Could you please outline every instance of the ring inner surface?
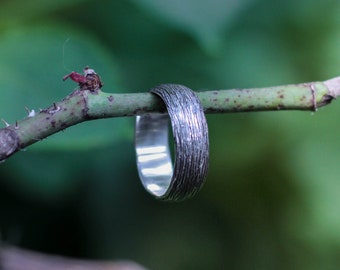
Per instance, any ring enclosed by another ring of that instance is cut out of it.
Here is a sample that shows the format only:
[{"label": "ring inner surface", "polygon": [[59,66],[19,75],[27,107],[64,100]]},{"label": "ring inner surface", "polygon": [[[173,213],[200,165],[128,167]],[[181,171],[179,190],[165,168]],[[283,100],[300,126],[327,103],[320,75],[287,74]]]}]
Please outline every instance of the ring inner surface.
[{"label": "ring inner surface", "polygon": [[156,114],[148,114],[136,117],[136,135],[135,133],[137,162],[138,172],[144,186],[149,192],[157,196],[161,196],[165,194],[169,187],[173,173],[173,168],[169,146],[168,135],[169,118],[167,114]]}]

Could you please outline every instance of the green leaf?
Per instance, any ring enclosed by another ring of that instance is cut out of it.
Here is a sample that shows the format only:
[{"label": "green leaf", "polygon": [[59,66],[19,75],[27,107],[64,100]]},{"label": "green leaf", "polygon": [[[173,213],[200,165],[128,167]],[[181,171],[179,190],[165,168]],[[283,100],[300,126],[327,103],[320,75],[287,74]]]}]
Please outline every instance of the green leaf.
[{"label": "green leaf", "polygon": [[303,214],[294,212],[298,232],[301,236],[310,241],[316,246],[333,244],[340,245],[340,235],[339,228],[340,224],[339,207],[340,203],[339,190],[339,181],[340,169],[339,165],[340,155],[340,144],[339,140],[340,134],[340,129],[337,118],[333,116],[339,113],[340,105],[336,103],[331,106],[321,110],[312,117],[295,116],[295,118],[287,119],[292,132],[286,134],[285,140],[290,143],[290,150],[289,167],[294,173],[297,184],[303,193],[304,204],[305,210]]},{"label": "green leaf", "polygon": [[161,18],[165,22],[182,30],[187,32],[199,42],[203,48],[210,52],[216,52],[216,50],[220,49],[221,43],[224,38],[224,33],[227,28],[231,26],[233,22],[237,19],[243,10],[249,6],[254,0],[213,0],[209,1],[199,0],[175,0],[171,1],[163,0],[156,1],[150,0],[132,0],[136,3],[149,12]]},{"label": "green leaf", "polygon": [[201,69],[206,68],[207,72],[211,72],[211,77],[215,78],[214,81],[219,83],[225,88],[233,88],[238,87],[242,88],[263,87],[270,85],[275,85],[286,84],[290,82],[295,82],[299,81],[299,72],[294,65],[288,48],[281,45],[280,40],[260,31],[254,31],[251,33],[245,33],[240,30],[239,32],[234,34],[233,39],[226,44],[224,50],[209,69],[206,65],[201,65]]},{"label": "green leaf", "polygon": [[28,1],[14,0],[9,1],[2,1],[1,3],[0,16],[1,20],[0,25],[8,23],[17,23],[36,16],[39,15],[46,15],[47,13],[69,7],[70,8],[76,4],[87,1],[85,0],[63,0],[55,1],[33,0]]}]

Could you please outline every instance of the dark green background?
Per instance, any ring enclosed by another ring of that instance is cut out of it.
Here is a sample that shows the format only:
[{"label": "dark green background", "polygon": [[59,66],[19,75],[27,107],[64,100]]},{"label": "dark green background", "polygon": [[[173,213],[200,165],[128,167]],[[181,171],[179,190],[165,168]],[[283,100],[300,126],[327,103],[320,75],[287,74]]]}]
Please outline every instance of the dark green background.
[{"label": "dark green background", "polygon": [[[0,166],[0,234],[4,242],[40,251],[84,258],[109,259],[131,259],[151,269],[340,269],[340,145],[339,102],[315,112],[275,112],[208,115],[211,149],[210,170],[206,185],[194,199],[178,204],[159,202],[146,193],[139,182],[135,165],[133,134],[134,118],[97,120],[72,127],[16,154]],[[72,70],[80,71],[88,64],[100,74],[105,84],[103,91],[115,93],[145,92],[159,83],[180,83],[196,90],[260,87],[327,79],[340,74],[340,1],[294,0],[262,0],[162,0],[94,1],[70,0],[54,1],[34,0],[28,1],[8,0],[0,2],[0,117],[11,123],[26,116],[24,106],[37,111],[61,99],[77,87],[72,81],[62,82],[61,78]]]}]

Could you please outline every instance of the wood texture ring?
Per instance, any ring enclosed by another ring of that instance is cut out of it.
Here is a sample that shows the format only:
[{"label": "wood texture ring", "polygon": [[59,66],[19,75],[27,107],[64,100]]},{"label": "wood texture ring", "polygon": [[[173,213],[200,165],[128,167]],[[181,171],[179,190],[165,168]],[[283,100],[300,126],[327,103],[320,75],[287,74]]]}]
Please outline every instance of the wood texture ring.
[{"label": "wood texture ring", "polygon": [[[136,117],[135,143],[138,172],[142,183],[146,190],[158,199],[172,201],[180,201],[191,197],[197,193],[204,184],[208,169],[209,157],[209,147],[208,128],[203,108],[196,94],[190,89],[182,85],[170,84],[165,84],[149,90],[158,96],[164,102],[168,112],[164,114],[158,113],[150,113],[141,115]],[[172,131],[174,142],[174,163],[172,160],[169,145],[169,118],[171,123]]]}]

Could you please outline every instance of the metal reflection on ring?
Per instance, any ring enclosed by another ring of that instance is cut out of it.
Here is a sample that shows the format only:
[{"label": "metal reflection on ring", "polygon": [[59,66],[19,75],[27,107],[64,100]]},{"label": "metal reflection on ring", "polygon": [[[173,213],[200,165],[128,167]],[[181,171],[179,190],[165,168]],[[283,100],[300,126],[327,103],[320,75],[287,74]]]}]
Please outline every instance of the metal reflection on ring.
[{"label": "metal reflection on ring", "polygon": [[[167,113],[163,114],[159,113],[150,113],[137,116],[136,121],[136,125],[135,142],[138,172],[143,185],[147,191],[159,199],[171,201],[180,201],[191,197],[199,191],[203,184],[207,175],[209,159],[209,150],[208,127],[202,106],[196,94],[190,89],[182,85],[170,84],[164,84],[150,90],[162,99],[167,109]],[[169,146],[169,118],[171,123],[172,131],[174,142],[174,166],[172,161]]]}]

